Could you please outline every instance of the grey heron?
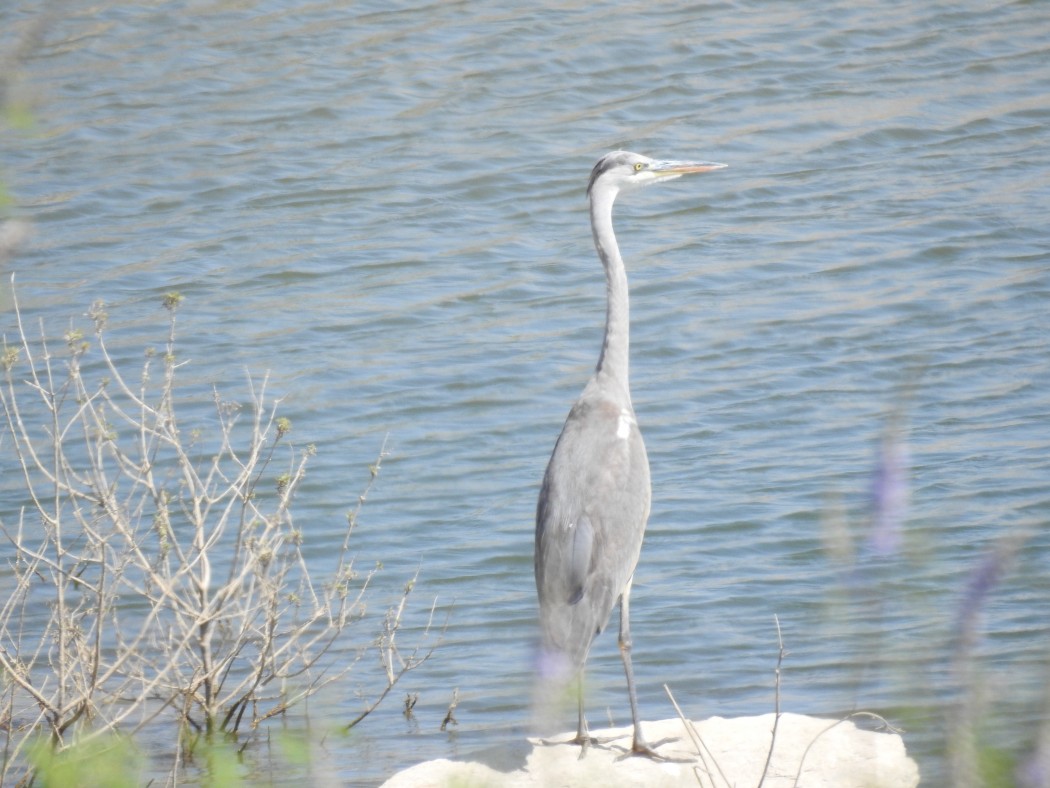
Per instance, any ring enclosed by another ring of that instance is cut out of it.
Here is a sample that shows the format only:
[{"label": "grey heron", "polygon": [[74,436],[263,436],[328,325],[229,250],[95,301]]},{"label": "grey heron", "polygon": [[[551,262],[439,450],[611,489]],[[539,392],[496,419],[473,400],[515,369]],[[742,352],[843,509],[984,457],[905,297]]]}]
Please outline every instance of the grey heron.
[{"label": "grey heron", "polygon": [[632,407],[629,384],[629,317],[627,276],[612,225],[612,205],[620,192],[726,166],[709,162],[661,161],[621,150],[603,155],[593,169],[587,191],[594,244],[606,272],[607,298],[604,338],[596,369],[568,415],[545,472],[537,506],[534,558],[541,634],[541,659],[548,669],[557,664],[563,677],[578,682],[578,727],[575,741],[585,749],[591,741],[584,712],[583,671],[594,638],[606,627],[617,602],[620,608],[619,646],[625,670],[633,724],[632,753],[656,755],[644,739],[640,725],[630,651],[629,596],[650,509],[650,471],[644,443]]}]

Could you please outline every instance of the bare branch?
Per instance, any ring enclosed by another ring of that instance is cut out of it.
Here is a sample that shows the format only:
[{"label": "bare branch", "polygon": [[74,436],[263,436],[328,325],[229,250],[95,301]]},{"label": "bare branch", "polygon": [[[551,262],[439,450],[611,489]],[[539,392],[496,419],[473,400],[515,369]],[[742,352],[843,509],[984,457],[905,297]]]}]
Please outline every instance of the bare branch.
[{"label": "bare branch", "polygon": [[[15,302],[16,344],[2,343],[3,379],[0,383],[0,449],[9,449],[18,468],[25,506],[16,524],[0,521],[0,534],[13,549],[11,584],[0,597],[0,734],[3,738],[0,779],[18,773],[31,780],[27,765],[14,766],[38,731],[46,730],[55,749],[115,732],[132,733],[163,723],[178,725],[180,746],[193,747],[194,737],[256,729],[352,670],[356,660],[337,660],[332,652],[350,626],[365,618],[365,598],[377,569],[357,575],[349,542],[387,451],[385,440],[350,513],[331,576],[316,580],[301,550],[304,539],[291,511],[314,450],[291,444],[292,423],[277,414],[280,401],[268,395],[268,378],[247,381],[248,401],[244,407],[224,401],[216,389],[211,398],[219,428],[203,440],[178,417],[176,317],[180,296],[167,295],[168,325],[162,356],[148,351],[137,380],[122,371],[105,342],[105,307],[93,305],[94,349],[90,349],[76,328],[68,329],[63,346],[49,341],[43,328],[31,339]],[[430,657],[435,646],[402,652],[397,639],[416,577],[412,577],[398,603],[376,622],[384,679],[355,725],[383,701],[400,678]],[[99,357],[90,376],[80,364],[88,351]],[[181,768],[181,754],[176,753],[173,775]],[[428,638],[435,606],[422,638]]]},{"label": "bare branch", "polygon": [[786,652],[783,643],[781,629],[778,616],[774,615],[778,639],[778,656],[775,671],[775,713],[770,745],[758,787],[761,788],[768,773],[776,743],[776,737],[781,717],[780,700],[780,686],[782,662]]}]

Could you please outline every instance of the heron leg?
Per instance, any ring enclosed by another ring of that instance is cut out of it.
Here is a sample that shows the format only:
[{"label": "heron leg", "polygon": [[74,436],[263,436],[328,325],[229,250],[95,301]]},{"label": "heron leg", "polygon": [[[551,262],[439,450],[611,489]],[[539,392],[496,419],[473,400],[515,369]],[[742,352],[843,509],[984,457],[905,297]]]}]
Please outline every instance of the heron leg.
[{"label": "heron leg", "polygon": [[581,669],[577,681],[578,705],[578,728],[576,737],[569,743],[579,744],[581,749],[578,759],[582,760],[585,756],[589,746],[600,746],[606,743],[602,740],[596,739],[589,734],[589,729],[585,714],[583,669]]},{"label": "heron leg", "polygon": [[578,728],[576,742],[580,744],[584,750],[591,743],[591,739],[589,735],[588,725],[585,716],[584,689],[583,670],[581,669],[578,675],[577,680],[578,716]]},{"label": "heron leg", "polygon": [[[625,670],[634,731],[631,750],[632,754],[642,755],[658,759],[664,760],[664,756],[659,755],[646,741],[643,735],[638,711],[636,690],[630,653],[632,645],[631,641],[629,621],[629,597],[633,578],[628,581],[620,600],[620,623],[619,646]],[[662,745],[667,740],[663,740],[655,745]]]}]

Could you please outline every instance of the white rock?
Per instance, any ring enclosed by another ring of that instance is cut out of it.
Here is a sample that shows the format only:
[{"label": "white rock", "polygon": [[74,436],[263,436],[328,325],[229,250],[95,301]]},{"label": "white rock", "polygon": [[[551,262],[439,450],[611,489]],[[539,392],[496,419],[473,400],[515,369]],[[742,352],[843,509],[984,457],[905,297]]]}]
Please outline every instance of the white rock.
[{"label": "white rock", "polygon": [[[596,738],[609,740],[603,747],[591,747],[581,760],[579,746],[557,743],[570,740],[574,734],[565,734],[545,742],[530,740],[532,747],[522,768],[507,773],[483,764],[435,760],[403,770],[385,783],[383,788],[445,788],[449,786],[493,786],[497,788],[569,788],[599,786],[643,786],[647,788],[757,786],[765,768],[776,715],[770,714],[756,717],[725,719],[717,717],[687,725],[679,718],[643,723],[644,735],[666,761],[626,755],[631,743],[631,727],[592,731]],[[900,735],[861,730],[850,720],[839,721],[786,713],[780,716],[772,756],[762,788],[912,788],[920,782],[917,763],[908,757]]]}]

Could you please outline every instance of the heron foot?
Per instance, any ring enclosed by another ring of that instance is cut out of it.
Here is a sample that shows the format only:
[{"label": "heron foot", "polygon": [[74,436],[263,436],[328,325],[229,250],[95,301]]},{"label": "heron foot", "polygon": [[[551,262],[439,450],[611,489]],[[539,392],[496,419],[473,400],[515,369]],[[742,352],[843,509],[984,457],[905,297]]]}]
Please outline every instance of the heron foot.
[{"label": "heron foot", "polygon": [[655,761],[673,763],[691,763],[692,759],[675,758],[658,753],[656,749],[670,743],[678,741],[675,737],[660,740],[651,745],[639,738],[635,738],[632,743],[631,749],[620,756],[617,760],[622,760],[632,756],[645,757]]},{"label": "heron foot", "polygon": [[578,744],[581,749],[577,760],[582,760],[585,756],[589,747],[596,747],[604,750],[608,744],[614,740],[614,738],[599,739],[588,734],[576,734],[578,735],[567,743],[572,744]]},{"label": "heron foot", "polygon": [[556,740],[539,739],[539,743],[544,746],[571,745],[575,745],[580,747],[580,751],[578,759],[582,760],[590,747],[595,747],[601,749],[609,749],[608,745],[616,739],[613,737],[602,739],[585,734],[577,734],[574,738],[566,740],[554,741]]}]

